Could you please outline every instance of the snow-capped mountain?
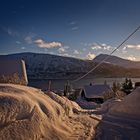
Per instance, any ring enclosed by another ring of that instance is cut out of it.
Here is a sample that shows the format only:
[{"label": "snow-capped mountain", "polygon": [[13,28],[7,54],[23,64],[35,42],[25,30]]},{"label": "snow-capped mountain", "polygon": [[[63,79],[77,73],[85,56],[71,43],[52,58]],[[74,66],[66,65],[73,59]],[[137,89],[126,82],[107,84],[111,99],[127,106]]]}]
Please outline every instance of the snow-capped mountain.
[{"label": "snow-capped mountain", "polygon": [[[23,59],[25,62],[27,70],[27,74],[29,79],[73,79],[77,78],[82,75],[86,73],[90,70],[100,62],[102,57],[106,55],[100,55],[95,58],[94,61],[83,60],[75,58],[58,56],[56,55],[45,54],[31,53],[18,53],[20,54],[1,55],[0,58],[1,60],[4,56],[5,59],[5,57],[9,59]],[[88,74],[89,77],[93,76],[100,77],[127,77],[125,76],[134,77],[139,77],[140,69],[129,68],[125,68],[121,66],[125,66],[123,62],[129,62],[128,60],[124,60],[120,58],[113,56],[112,55],[108,62],[107,60],[107,63],[103,63],[101,66],[96,69],[89,75]],[[136,62],[132,62],[132,64],[134,63]]]},{"label": "snow-capped mountain", "polygon": [[31,78],[51,78],[61,78],[65,76],[69,76],[69,74],[83,73],[87,72],[94,64],[93,63],[91,64],[90,62],[74,58],[58,56],[56,55],[45,54],[29,53],[21,53],[17,54],[12,54],[4,56],[1,56],[1,58],[4,57],[6,57],[10,59],[22,59],[25,61],[28,75]]},{"label": "snow-capped mountain", "polygon": [[[136,61],[132,61],[128,60],[115,56],[111,55],[113,56],[111,56],[104,62],[108,63],[120,66],[127,68],[140,68],[140,62]],[[99,63],[100,62],[105,58],[109,56],[110,55],[105,54],[101,54],[99,55],[93,59],[93,61]]]}]

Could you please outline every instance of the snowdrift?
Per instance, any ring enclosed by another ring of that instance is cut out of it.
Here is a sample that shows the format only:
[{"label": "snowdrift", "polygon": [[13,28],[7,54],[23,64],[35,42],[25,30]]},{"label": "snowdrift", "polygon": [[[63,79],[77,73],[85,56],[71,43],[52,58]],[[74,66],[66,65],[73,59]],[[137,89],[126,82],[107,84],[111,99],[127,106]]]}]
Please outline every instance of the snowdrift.
[{"label": "snowdrift", "polygon": [[139,140],[140,138],[140,97],[140,88],[139,88],[135,90],[135,91],[128,95],[124,97],[125,98],[121,100],[111,99],[102,104],[101,108],[102,118],[102,119],[98,125],[96,132],[95,140]]},{"label": "snowdrift", "polygon": [[94,131],[93,127],[95,127],[98,121],[95,121],[88,116],[75,114],[72,112],[80,110],[80,107],[75,103],[65,98],[60,97],[52,93],[44,94],[41,90],[34,88],[24,86],[9,84],[0,84],[0,139],[7,140],[13,139],[16,140],[36,140],[45,139],[50,140],[55,139],[59,140],[68,139],[76,139],[80,138],[85,139],[89,139],[93,137]]},{"label": "snowdrift", "polygon": [[140,88],[137,88],[137,89],[132,92],[132,93],[128,95],[121,101],[116,103],[110,108],[109,113],[109,114],[119,116],[125,117],[129,118],[140,119]]}]

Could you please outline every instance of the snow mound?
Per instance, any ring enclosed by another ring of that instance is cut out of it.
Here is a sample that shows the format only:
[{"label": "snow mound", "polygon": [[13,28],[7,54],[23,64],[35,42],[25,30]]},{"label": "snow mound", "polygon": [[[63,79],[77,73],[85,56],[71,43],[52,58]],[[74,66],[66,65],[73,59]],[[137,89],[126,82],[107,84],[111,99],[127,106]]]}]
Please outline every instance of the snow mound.
[{"label": "snow mound", "polygon": [[79,136],[82,139],[87,139],[93,137],[93,133],[94,131],[93,126],[96,126],[97,122],[92,119],[90,122],[90,117],[86,116],[78,116],[78,114],[74,114],[72,110],[80,110],[80,107],[75,103],[65,98],[60,97],[51,92],[46,95],[41,90],[34,88],[19,85],[7,84],[0,84],[0,139],[8,140],[11,139],[17,140],[32,139],[36,140],[45,139],[49,140],[56,139],[78,139]]},{"label": "snow mound", "polygon": [[71,115],[73,114],[73,111],[80,111],[81,109],[81,108],[77,103],[72,101],[65,97],[61,97],[58,95],[52,92],[48,92],[47,95],[56,102],[61,105],[63,109],[64,109],[66,114]]},{"label": "snow mound", "polygon": [[99,109],[102,114],[108,113],[108,112],[112,106],[113,106],[117,103],[121,101],[120,99],[110,98],[112,99],[110,99],[106,101],[102,104],[100,109]]},{"label": "snow mound", "polygon": [[122,101],[115,104],[110,108],[109,113],[110,114],[120,116],[134,118],[139,119],[140,117],[140,88],[138,88],[135,90],[130,94],[125,97]]}]

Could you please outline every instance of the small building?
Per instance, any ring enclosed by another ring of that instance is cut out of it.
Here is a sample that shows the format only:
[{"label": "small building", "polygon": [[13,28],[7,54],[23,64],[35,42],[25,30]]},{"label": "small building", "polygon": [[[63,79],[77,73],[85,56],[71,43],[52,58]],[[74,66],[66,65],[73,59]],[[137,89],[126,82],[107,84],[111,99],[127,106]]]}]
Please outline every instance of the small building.
[{"label": "small building", "polygon": [[12,60],[5,58],[1,58],[0,61],[0,83],[11,83],[16,84],[27,85],[28,83],[27,75],[26,71],[25,62],[23,60],[19,60],[11,59]]},{"label": "small building", "polygon": [[85,88],[81,89],[80,93],[82,97],[86,99],[88,101],[92,101],[98,103],[102,103],[108,99],[114,97],[114,93],[109,85],[105,84],[101,85],[87,85],[83,87]]}]

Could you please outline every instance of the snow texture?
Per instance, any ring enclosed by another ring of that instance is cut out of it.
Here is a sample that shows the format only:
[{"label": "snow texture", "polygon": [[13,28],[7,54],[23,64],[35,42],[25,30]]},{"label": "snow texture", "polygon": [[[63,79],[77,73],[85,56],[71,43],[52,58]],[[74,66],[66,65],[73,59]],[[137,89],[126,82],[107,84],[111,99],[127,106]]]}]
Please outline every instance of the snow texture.
[{"label": "snow texture", "polygon": [[120,116],[129,117],[137,119],[140,119],[140,88],[137,88],[137,89],[132,92],[132,93],[127,96],[120,102],[116,104],[111,108],[110,109],[109,113],[115,115]]},{"label": "snow texture", "polygon": [[97,120],[93,120],[90,116],[81,112],[81,108],[75,103],[63,97],[58,96],[51,92],[44,94],[41,90],[29,87],[19,85],[7,84],[0,84],[0,139],[3,140],[42,140],[40,139],[49,140],[66,140],[89,139],[93,138],[95,133],[94,129],[98,122]]},{"label": "snow texture", "polygon": [[122,100],[118,100],[112,99],[105,102],[102,106],[100,110],[98,110],[98,114],[100,113],[102,116],[102,118],[96,129],[96,135],[94,139],[97,140],[139,140],[140,138],[140,101],[139,103],[140,97],[140,87],[133,92],[127,96]]},{"label": "snow texture", "polygon": [[[9,84],[0,84],[0,140],[63,140],[124,140],[139,140],[140,134],[140,110],[139,112],[140,104],[140,88],[136,89],[134,92],[127,96],[122,100],[118,100],[112,99],[107,101],[101,105],[100,109],[98,105],[96,109],[96,104],[89,104],[95,109],[89,110],[83,109],[76,103],[71,101],[64,97],[60,97],[52,92],[45,93],[38,89],[25,86]],[[88,102],[83,105],[88,107]],[[82,104],[84,101],[79,100]]]}]

